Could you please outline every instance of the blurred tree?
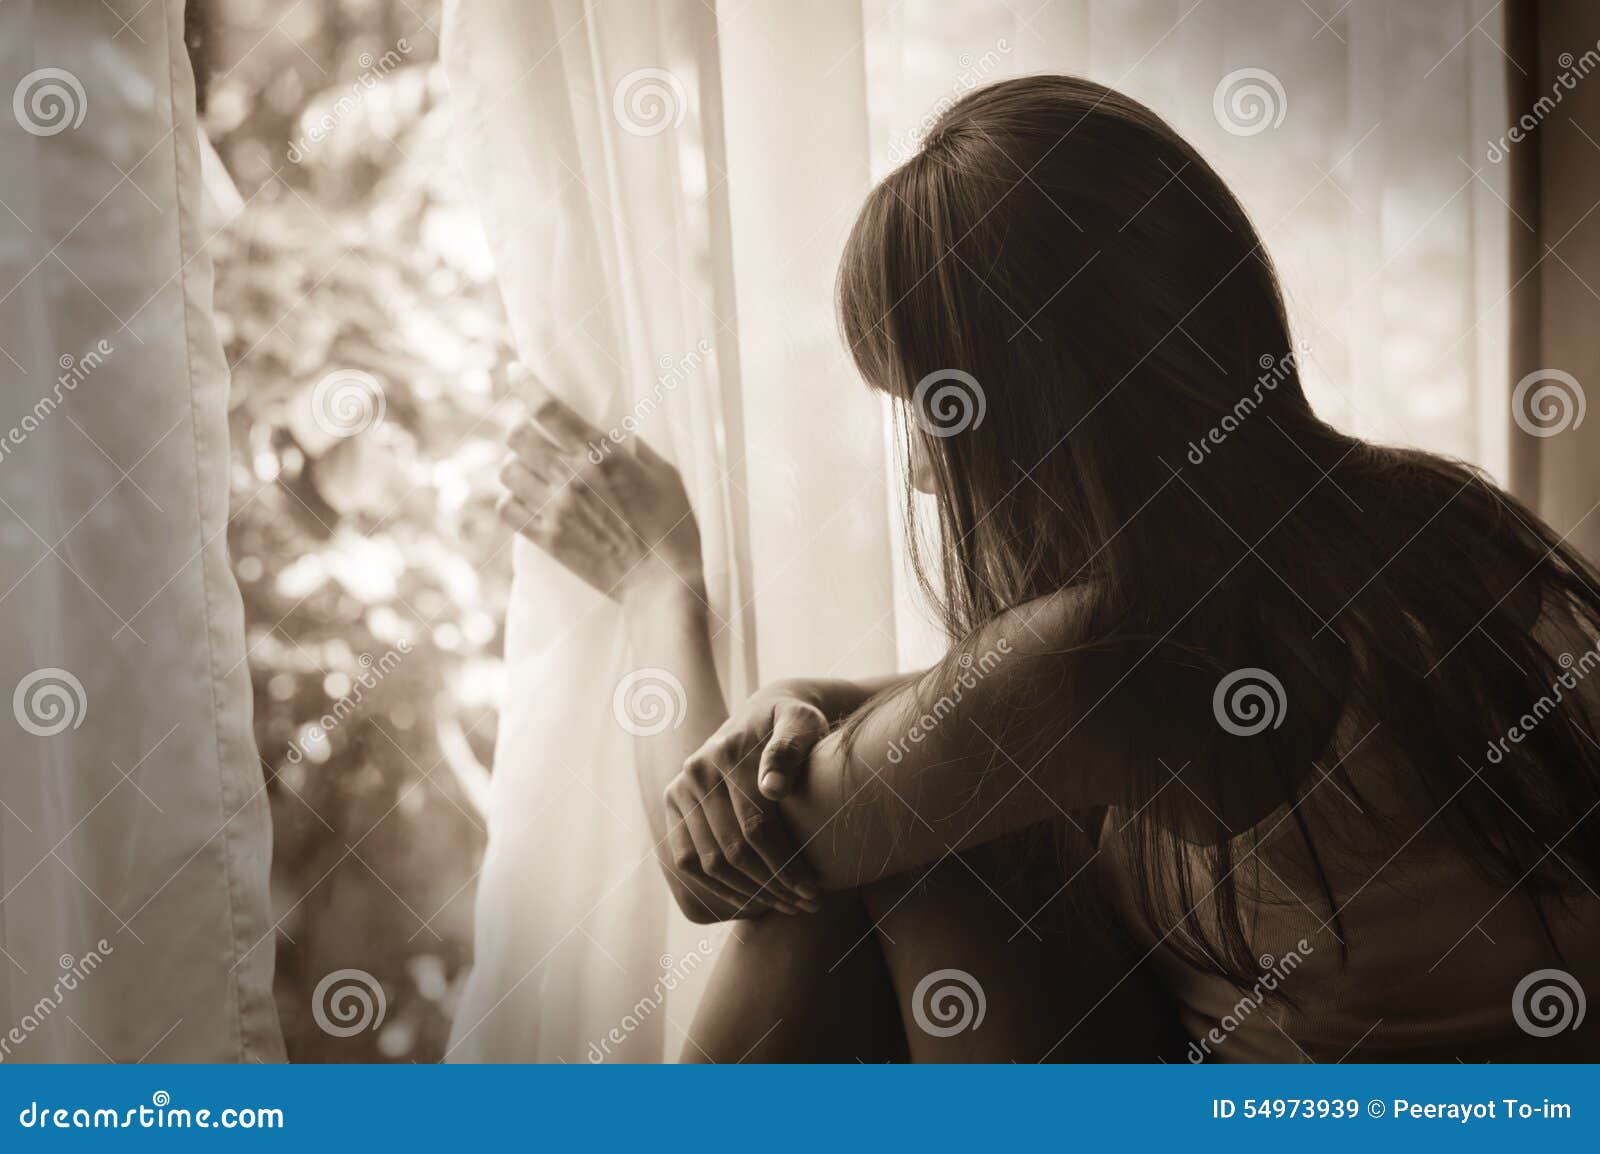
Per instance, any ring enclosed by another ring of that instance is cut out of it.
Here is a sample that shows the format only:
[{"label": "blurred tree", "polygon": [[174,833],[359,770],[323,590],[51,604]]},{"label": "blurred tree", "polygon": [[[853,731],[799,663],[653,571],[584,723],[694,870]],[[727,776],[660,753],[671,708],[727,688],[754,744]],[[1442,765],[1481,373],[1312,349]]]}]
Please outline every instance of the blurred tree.
[{"label": "blurred tree", "polygon": [[[480,807],[494,736],[511,547],[494,516],[495,476],[514,411],[498,369],[511,354],[490,261],[471,206],[453,179],[443,81],[436,63],[438,0],[318,0],[288,8],[261,0],[197,1],[196,35],[211,69],[205,125],[245,204],[213,240],[218,318],[232,368],[232,556],[245,601],[256,732],[274,812],[279,1008],[294,1061],[436,1060],[443,1056],[456,993],[470,963],[472,902],[486,823]],[[318,1027],[312,995],[323,976],[339,968],[365,969],[382,987],[387,1007],[380,1027],[342,1038]]]}]

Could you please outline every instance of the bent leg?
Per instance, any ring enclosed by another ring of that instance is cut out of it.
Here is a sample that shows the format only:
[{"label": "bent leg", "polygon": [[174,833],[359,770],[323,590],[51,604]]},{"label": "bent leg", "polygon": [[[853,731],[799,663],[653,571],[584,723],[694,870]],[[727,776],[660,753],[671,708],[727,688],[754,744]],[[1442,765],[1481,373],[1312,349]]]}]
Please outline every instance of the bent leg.
[{"label": "bent leg", "polygon": [[879,1062],[905,1059],[905,1044],[892,986],[870,922],[855,894],[835,894],[824,898],[822,912],[805,916],[772,915],[734,924],[693,1023],[681,1059],[686,1062]]},{"label": "bent leg", "polygon": [[1084,868],[1069,888],[1062,888],[1060,869],[1012,868],[1004,851],[948,858],[921,876],[879,882],[864,892],[903,1016],[911,1060],[920,1062],[1115,1061],[1149,1062],[1181,1055],[1185,1043],[1174,1006],[1140,951],[1102,909],[1092,868]]},{"label": "bent leg", "polygon": [[[930,870],[826,898],[821,914],[803,917],[770,916],[735,925],[690,1032],[683,1060],[726,1062],[895,1061],[959,1062],[1176,1060],[1186,1044],[1171,999],[1155,979],[1151,965],[1106,909],[1089,846],[1043,865],[1028,865],[1015,842],[945,860]],[[1057,860],[1068,863],[1068,883]]]}]

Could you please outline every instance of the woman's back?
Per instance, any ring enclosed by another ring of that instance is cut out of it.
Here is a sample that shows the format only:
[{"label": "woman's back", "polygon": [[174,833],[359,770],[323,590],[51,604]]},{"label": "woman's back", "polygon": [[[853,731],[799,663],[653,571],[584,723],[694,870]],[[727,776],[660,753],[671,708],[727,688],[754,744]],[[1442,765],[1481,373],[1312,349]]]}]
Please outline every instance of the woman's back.
[{"label": "woman's back", "polygon": [[[1258,971],[1242,988],[1195,961],[1210,948],[1191,933],[1197,922],[1211,942],[1222,934],[1215,901],[1215,851],[1193,844],[1158,869],[1189,872],[1194,921],[1173,908],[1155,912],[1137,894],[1126,810],[1110,811],[1100,841],[1114,905],[1179,1001],[1194,1061],[1540,1061],[1597,1060],[1595,1033],[1579,1034],[1586,990],[1600,989],[1600,900],[1567,861],[1560,841],[1549,846],[1549,857],[1566,881],[1537,905],[1521,887],[1498,876],[1442,820],[1455,797],[1435,801],[1391,733],[1414,719],[1349,711],[1341,717],[1330,745],[1342,760],[1317,760],[1294,803],[1286,803],[1228,839],[1239,912]],[[1514,732],[1485,735],[1481,764],[1468,766],[1459,791],[1480,790],[1517,822],[1523,819],[1485,773],[1558,709],[1593,717],[1600,702],[1600,641],[1548,617],[1533,632],[1564,672],[1549,688],[1532,687]]]}]

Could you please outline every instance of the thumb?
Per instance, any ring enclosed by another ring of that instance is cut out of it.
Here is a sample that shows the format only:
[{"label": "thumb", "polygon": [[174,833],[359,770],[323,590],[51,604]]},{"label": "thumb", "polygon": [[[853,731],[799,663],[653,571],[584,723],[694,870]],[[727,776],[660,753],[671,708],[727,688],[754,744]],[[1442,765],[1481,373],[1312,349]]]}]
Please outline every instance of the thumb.
[{"label": "thumb", "polygon": [[828,732],[828,723],[822,712],[814,706],[800,701],[785,700],[775,708],[773,730],[762,751],[757,778],[760,793],[770,800],[780,800],[799,786],[810,751]]}]

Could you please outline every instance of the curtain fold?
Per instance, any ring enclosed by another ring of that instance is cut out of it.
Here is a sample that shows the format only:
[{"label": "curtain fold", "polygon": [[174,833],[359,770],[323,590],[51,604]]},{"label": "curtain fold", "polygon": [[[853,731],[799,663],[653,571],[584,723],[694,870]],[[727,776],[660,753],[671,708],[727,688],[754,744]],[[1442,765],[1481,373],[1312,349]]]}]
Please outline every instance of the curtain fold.
[{"label": "curtain fold", "polygon": [[240,598],[227,564],[227,368],[211,320],[211,268],[201,222],[201,157],[180,1],[83,5],[20,0],[0,6],[0,89],[9,97],[0,120],[0,416],[0,689],[4,755],[0,762],[0,1058],[9,1061],[281,1061],[283,1050],[270,990],[276,939],[268,898],[269,816],[253,734]]}]

